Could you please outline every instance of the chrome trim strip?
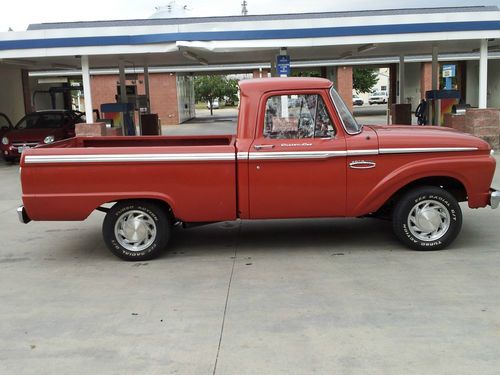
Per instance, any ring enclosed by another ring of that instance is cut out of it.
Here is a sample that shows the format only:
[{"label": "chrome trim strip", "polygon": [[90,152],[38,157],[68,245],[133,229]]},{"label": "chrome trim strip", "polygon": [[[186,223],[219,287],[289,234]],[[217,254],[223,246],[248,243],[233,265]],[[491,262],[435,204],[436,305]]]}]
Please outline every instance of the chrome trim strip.
[{"label": "chrome trim strip", "polygon": [[437,147],[435,148],[381,148],[379,152],[382,154],[386,154],[409,153],[422,153],[443,152],[459,152],[472,151],[476,151],[479,149],[476,147]]},{"label": "chrome trim strip", "polygon": [[492,191],[490,197],[490,205],[492,209],[495,209],[499,207],[500,203],[500,191]]},{"label": "chrome trim strip", "polygon": [[28,164],[53,163],[76,163],[99,162],[108,162],[112,163],[123,162],[147,162],[170,161],[234,161],[236,157],[234,153],[188,153],[184,154],[113,154],[91,155],[29,155],[25,156],[25,163]]},{"label": "chrome trim strip", "polygon": [[249,152],[238,152],[237,155],[237,159],[240,160],[248,160],[249,158]]},{"label": "chrome trim strip", "polygon": [[379,154],[379,150],[377,149],[372,149],[368,150],[348,150],[347,152],[347,156],[353,156],[372,155],[377,155]]},{"label": "chrome trim strip", "polygon": [[305,159],[325,159],[335,157],[340,157],[348,155],[345,151],[298,151],[296,152],[252,152],[248,155],[250,160],[282,160]]}]

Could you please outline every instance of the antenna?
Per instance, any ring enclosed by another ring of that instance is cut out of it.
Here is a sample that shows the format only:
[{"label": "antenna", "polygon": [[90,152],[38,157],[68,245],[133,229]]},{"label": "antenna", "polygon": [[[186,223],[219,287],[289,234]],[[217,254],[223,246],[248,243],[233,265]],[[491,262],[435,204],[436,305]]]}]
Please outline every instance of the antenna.
[{"label": "antenna", "polygon": [[245,16],[248,14],[248,10],[247,8],[248,2],[245,0],[241,3],[242,9],[241,13],[244,17]]}]

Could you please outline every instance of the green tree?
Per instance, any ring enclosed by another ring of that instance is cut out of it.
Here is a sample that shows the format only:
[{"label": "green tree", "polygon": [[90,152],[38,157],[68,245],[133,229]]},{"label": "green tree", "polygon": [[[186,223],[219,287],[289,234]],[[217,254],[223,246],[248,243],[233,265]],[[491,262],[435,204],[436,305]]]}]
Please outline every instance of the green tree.
[{"label": "green tree", "polygon": [[209,101],[211,115],[213,115],[213,101],[218,98],[220,102],[226,98],[234,101],[237,96],[238,89],[237,80],[228,78],[224,76],[214,75],[208,75],[204,76],[197,76],[194,81],[195,89],[195,95],[196,101]]},{"label": "green tree", "polygon": [[376,85],[379,79],[378,78],[377,72],[375,69],[369,68],[355,67],[353,71],[353,89],[358,93],[364,93],[371,92],[374,85]]}]

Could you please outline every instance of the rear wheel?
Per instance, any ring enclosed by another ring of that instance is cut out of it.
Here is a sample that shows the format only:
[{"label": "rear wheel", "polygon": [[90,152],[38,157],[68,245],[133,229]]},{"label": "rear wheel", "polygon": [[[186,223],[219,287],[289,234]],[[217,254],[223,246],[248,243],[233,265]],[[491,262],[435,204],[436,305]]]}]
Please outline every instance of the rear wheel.
[{"label": "rear wheel", "polygon": [[416,250],[439,250],[444,248],[451,244],[460,232],[462,224],[462,215],[460,207],[456,199],[448,192],[440,188],[429,186],[414,189],[405,194],[396,205],[392,216],[393,230],[397,238],[409,247]]},{"label": "rear wheel", "polygon": [[116,204],[108,211],[103,223],[103,235],[105,243],[113,254],[127,261],[141,261],[153,259],[159,255],[165,248],[169,240],[171,229],[170,223],[167,215],[162,208],[153,203],[145,201],[124,201]]}]

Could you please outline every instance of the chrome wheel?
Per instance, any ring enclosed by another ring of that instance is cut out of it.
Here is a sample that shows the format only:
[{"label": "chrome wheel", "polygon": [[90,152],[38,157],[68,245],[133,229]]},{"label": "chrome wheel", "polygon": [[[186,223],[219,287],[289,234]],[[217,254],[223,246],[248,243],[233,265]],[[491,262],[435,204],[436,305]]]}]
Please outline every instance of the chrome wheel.
[{"label": "chrome wheel", "polygon": [[155,241],[157,232],[156,224],[152,217],[146,212],[138,210],[133,210],[124,212],[117,220],[114,228],[114,232],[116,239],[120,245],[129,251],[134,252],[139,252],[148,248]]},{"label": "chrome wheel", "polygon": [[450,227],[450,223],[451,219],[449,211],[442,203],[434,200],[424,200],[413,206],[409,213],[407,223],[411,234],[421,241],[433,241],[438,240],[444,236]]}]

